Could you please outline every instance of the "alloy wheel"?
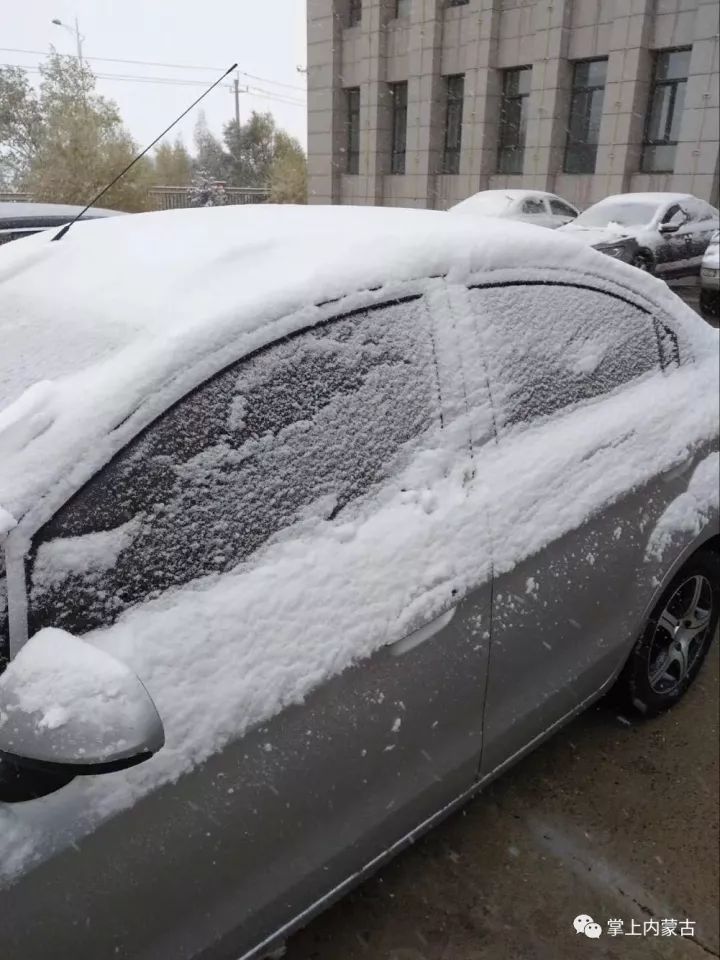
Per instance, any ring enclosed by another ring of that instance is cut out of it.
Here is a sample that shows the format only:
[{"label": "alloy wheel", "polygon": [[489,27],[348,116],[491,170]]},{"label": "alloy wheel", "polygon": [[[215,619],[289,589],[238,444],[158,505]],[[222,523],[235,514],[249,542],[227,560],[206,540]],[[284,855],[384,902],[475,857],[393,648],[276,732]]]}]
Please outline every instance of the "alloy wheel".
[{"label": "alloy wheel", "polygon": [[703,574],[694,574],[682,582],[672,594],[656,622],[648,660],[648,681],[653,691],[662,695],[675,690],[683,683],[697,661],[705,645],[713,615],[713,591],[709,580]]}]

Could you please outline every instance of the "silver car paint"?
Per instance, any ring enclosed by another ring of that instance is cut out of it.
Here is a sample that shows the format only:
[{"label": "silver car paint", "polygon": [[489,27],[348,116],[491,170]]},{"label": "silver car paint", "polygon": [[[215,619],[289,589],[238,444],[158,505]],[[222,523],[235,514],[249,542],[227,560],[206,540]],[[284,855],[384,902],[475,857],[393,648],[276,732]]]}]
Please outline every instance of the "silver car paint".
[{"label": "silver car paint", "polygon": [[[620,669],[650,603],[674,568],[673,564],[644,562],[646,541],[659,514],[686,487],[695,461],[618,503],[496,581],[490,640],[491,584],[485,584],[459,603],[451,621],[407,649],[387,648],[316,690],[302,706],[293,706],[172,785],[164,786],[78,843],[68,847],[3,893],[0,938],[6,960],[46,958],[49,943],[57,955],[222,960],[256,957],[396,851],[602,693]],[[716,532],[716,523],[678,548],[684,555]],[[612,620],[598,623],[597,608],[609,594],[614,601]],[[623,536],[621,557],[613,531],[630,526],[635,535]],[[529,597],[526,585],[531,578],[539,585],[538,597]]]}]

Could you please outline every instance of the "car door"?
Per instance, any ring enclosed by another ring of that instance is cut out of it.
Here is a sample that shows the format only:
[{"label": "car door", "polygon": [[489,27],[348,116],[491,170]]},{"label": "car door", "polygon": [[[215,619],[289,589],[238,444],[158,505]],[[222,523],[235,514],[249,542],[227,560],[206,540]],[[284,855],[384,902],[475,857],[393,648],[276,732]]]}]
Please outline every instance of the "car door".
[{"label": "car door", "polygon": [[660,376],[662,363],[673,363],[673,340],[644,309],[622,292],[597,289],[593,283],[543,281],[532,284],[520,281],[471,287],[468,296],[487,368],[499,439],[478,470],[478,481],[487,486],[495,568],[492,635],[484,731],[482,775],[492,772],[595,694],[627,655],[658,570],[646,562],[643,530],[651,528],[669,501],[687,485],[687,470],[630,491],[620,483],[629,444],[637,442],[630,412],[623,407],[622,390],[643,377]]},{"label": "car door", "polygon": [[[659,243],[656,250],[656,271],[664,277],[676,277],[682,275],[691,269],[693,233],[688,212],[679,204],[672,204],[660,218],[659,229]],[[664,232],[662,228],[667,226],[675,228],[670,232]]]},{"label": "car door", "polygon": [[[136,770],[75,781],[55,795],[0,816],[46,859],[4,892],[0,937],[6,960],[44,958],[51,942],[58,955],[174,958],[204,956],[237,960],[353,881],[416,827],[473,785],[480,756],[490,617],[490,544],[484,515],[469,514],[465,492],[469,452],[465,428],[455,429],[465,394],[440,280],[434,294],[338,317],[283,341],[225,370],[166,413],[60,510],[34,537],[27,565],[30,633],[51,625],[79,634],[133,664],[158,706],[166,727],[167,747]],[[472,550],[461,566],[456,543],[471,528]]]}]

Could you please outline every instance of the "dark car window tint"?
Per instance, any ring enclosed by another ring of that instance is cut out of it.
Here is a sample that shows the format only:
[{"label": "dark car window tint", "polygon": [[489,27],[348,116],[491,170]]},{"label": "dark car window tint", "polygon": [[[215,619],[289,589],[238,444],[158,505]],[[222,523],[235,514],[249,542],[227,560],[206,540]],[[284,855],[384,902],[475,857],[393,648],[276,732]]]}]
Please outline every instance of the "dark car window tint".
[{"label": "dark car window tint", "polygon": [[540,283],[536,285],[523,284],[473,288],[470,295],[488,369],[496,416],[500,429],[550,414],[564,407],[605,393],[660,366],[658,339],[652,318],[634,306],[618,298],[582,287]]},{"label": "dark car window tint", "polygon": [[80,632],[112,621],[128,606],[204,575],[227,571],[248,557],[273,534],[301,518],[333,516],[384,476],[399,448],[439,420],[438,393],[427,307],[418,299],[339,319],[279,343],[223,372],[170,410],[89,483],[39,532],[31,579],[31,631],[50,625]]}]

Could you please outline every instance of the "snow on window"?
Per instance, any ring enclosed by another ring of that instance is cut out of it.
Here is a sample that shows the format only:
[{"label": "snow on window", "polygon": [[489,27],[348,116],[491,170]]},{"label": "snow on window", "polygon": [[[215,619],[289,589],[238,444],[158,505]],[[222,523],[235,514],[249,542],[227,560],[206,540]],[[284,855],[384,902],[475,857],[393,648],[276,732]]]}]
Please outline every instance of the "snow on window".
[{"label": "snow on window", "polygon": [[470,291],[480,337],[486,348],[484,352],[499,424],[506,427],[550,414],[565,407],[610,391],[658,367],[660,363],[657,340],[652,319],[628,303],[600,292],[578,287],[545,284],[513,285],[475,288]]},{"label": "snow on window", "polygon": [[415,300],[347,317],[297,335],[234,365],[184,399],[145,432],[71,500],[41,532],[32,573],[31,633],[47,625],[79,633],[112,622],[127,607],[202,576],[226,572],[247,558],[267,540],[295,522],[331,518],[384,477],[402,447],[437,422],[437,390],[428,313],[423,300]]}]

